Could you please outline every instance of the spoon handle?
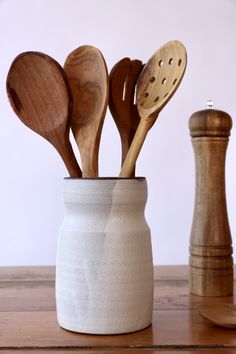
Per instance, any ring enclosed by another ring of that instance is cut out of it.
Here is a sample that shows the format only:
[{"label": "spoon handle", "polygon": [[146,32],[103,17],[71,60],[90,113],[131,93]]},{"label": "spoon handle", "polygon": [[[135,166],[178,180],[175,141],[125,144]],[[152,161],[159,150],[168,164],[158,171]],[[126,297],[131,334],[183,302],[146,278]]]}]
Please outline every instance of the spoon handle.
[{"label": "spoon handle", "polygon": [[66,143],[62,150],[58,148],[57,149],[67,169],[70,176],[70,177],[77,178],[82,178],[82,172],[74,154],[72,147],[70,142],[68,143]]},{"label": "spoon handle", "polygon": [[135,135],[127,155],[120,172],[119,177],[126,178],[130,178],[134,169],[137,158],[144,142],[146,136],[151,126],[151,120],[149,120],[145,118],[141,120],[139,124]]},{"label": "spoon handle", "polygon": [[[128,136],[125,140],[123,137],[122,146],[122,158],[121,167],[122,167],[127,156],[129,151],[132,144],[133,139],[135,135],[136,131],[130,131],[129,134],[129,138]],[[134,164],[134,168],[130,176],[131,177],[135,177],[135,166]]]}]

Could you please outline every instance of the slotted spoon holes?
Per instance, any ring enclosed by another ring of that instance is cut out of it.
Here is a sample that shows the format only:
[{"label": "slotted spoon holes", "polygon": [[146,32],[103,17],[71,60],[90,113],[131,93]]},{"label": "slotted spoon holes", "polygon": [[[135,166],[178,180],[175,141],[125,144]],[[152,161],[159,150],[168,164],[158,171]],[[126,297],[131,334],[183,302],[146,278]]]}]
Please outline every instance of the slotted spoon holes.
[{"label": "slotted spoon holes", "polygon": [[173,80],[172,76],[170,74],[170,77],[166,77],[162,79],[161,84],[160,91],[158,91],[158,95],[155,95],[153,99],[153,104],[161,103],[163,101],[175,90],[175,86],[178,82],[179,79],[177,77]]},{"label": "slotted spoon holes", "polygon": [[174,65],[172,64],[177,63],[177,66],[181,66],[181,65],[183,61],[180,57],[178,60],[177,60],[172,57],[171,56],[168,60],[160,59],[159,62],[159,67],[162,68],[163,68],[164,64],[168,63],[168,65]]},{"label": "slotted spoon holes", "polygon": [[168,96],[169,92],[168,92],[162,97],[165,98]]},{"label": "slotted spoon holes", "polygon": [[156,81],[156,86],[149,85],[150,91],[147,91],[143,93],[142,97],[142,101],[140,104],[141,107],[146,107],[150,106],[154,104],[160,103],[166,99],[168,95],[170,95],[173,90],[175,89],[174,87],[178,81],[178,80],[177,76],[174,80],[170,74],[170,77],[164,77],[159,83],[159,87],[156,78],[153,75],[149,81],[151,85],[152,84]]},{"label": "slotted spoon holes", "polygon": [[[164,71],[165,75],[168,70],[169,73],[170,68],[168,68],[169,67],[174,65],[177,66],[178,71],[183,61],[180,57],[175,58],[172,56],[169,57],[169,58],[165,60],[161,58],[158,63],[159,65],[160,70],[160,74],[158,76],[160,75],[161,77],[161,72]],[[167,78],[162,76],[161,83],[163,85],[167,83]],[[150,80],[150,83],[154,83],[156,79],[157,78],[153,76]],[[173,85],[175,85],[177,83],[178,79],[176,77],[173,81]],[[168,76],[168,75],[165,76],[169,77]],[[166,66],[168,65],[168,67]]]},{"label": "slotted spoon holes", "polygon": [[182,78],[185,67],[186,60],[185,59],[185,52],[181,50],[171,49],[173,48],[168,48],[169,54],[167,51],[159,52],[157,56],[152,58],[150,62],[150,65],[146,73],[147,74],[145,91],[138,97],[139,105],[146,109],[151,109],[152,107],[156,109],[163,104],[167,103],[170,98],[177,88],[178,85]]}]

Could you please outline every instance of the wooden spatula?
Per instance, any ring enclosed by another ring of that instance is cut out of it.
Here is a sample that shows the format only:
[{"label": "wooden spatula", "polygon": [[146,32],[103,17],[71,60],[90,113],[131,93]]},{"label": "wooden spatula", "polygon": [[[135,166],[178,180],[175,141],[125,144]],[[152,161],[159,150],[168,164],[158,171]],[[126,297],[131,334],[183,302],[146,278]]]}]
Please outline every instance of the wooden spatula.
[{"label": "wooden spatula", "polygon": [[[128,58],[124,58],[117,62],[112,69],[109,76],[110,86],[109,93],[109,107],[119,132],[121,140],[122,150],[122,166],[132,142],[140,120],[136,105],[134,103],[135,88],[137,79],[142,69],[143,65],[140,60],[131,60]],[[130,176],[134,177],[135,173],[135,168]]]},{"label": "wooden spatula", "polygon": [[7,78],[7,92],[12,107],[17,115],[25,125],[46,139],[54,146],[61,156],[66,166],[71,177],[81,177],[82,173],[74,155],[69,139],[70,120],[71,116],[72,100],[67,80],[63,70],[59,64],[53,59],[45,54],[37,52],[25,52],[16,57],[11,66]]},{"label": "wooden spatula", "polygon": [[70,83],[73,97],[73,109],[71,126],[76,141],[80,151],[82,165],[83,177],[92,178],[98,177],[98,159],[100,139],[104,120],[108,102],[109,86],[107,67],[104,59],[101,53],[96,47],[85,45],[78,48],[69,54],[64,64],[64,68]]},{"label": "wooden spatula", "polygon": [[136,102],[140,118],[140,122],[134,138],[120,173],[120,177],[130,177],[136,162],[138,156],[147,134],[157,118],[160,112],[176,91],[183,77],[186,68],[187,60],[187,56],[185,48],[181,42],[177,41],[172,41],[167,43],[163,46],[155,53],[144,67],[137,81],[136,96]]}]

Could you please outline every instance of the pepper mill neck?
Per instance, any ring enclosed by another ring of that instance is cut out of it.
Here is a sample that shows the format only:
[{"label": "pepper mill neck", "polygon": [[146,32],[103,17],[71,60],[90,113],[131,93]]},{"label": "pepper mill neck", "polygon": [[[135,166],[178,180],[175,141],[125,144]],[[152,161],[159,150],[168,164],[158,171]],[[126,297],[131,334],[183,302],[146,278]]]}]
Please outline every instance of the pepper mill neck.
[{"label": "pepper mill neck", "polygon": [[212,109],[206,109],[194,113],[189,120],[189,125],[190,133],[191,137],[201,137],[205,136],[214,137],[226,137],[230,136],[230,131],[232,127],[232,119],[229,114],[223,111]]}]

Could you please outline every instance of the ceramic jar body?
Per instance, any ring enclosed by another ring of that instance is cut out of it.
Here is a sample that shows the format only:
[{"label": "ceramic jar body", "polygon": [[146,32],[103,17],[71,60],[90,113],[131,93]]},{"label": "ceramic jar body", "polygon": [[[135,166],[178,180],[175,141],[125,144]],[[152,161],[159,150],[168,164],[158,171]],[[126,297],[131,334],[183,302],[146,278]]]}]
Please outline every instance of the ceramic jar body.
[{"label": "ceramic jar body", "polygon": [[60,230],[58,246],[56,274],[56,294],[58,323],[64,328],[77,332],[99,334],[111,334],[126,333],[142,329],[151,324],[153,299],[153,269],[150,231],[145,219],[144,210],[147,198],[147,184],[145,178],[135,179],[64,179],[65,218]]}]

